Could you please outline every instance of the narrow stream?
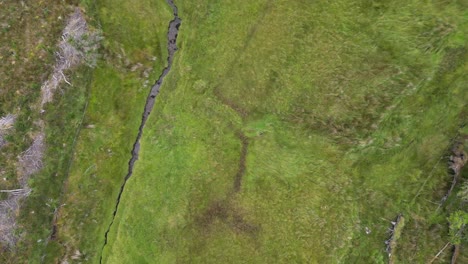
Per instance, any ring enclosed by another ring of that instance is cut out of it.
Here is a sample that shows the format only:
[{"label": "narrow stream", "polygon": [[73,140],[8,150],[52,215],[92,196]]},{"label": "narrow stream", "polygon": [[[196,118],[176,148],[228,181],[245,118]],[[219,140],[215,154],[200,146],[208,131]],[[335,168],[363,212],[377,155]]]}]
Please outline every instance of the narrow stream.
[{"label": "narrow stream", "polygon": [[176,42],[181,21],[178,15],[178,10],[173,0],[167,0],[167,2],[173,10],[174,17],[169,24],[167,38],[168,36],[168,52],[167,65],[163,70],[158,80],[152,87],[146,101],[143,114],[142,119],[136,139],[131,152],[132,156],[128,164],[128,171],[125,177],[116,201],[116,205],[113,214],[112,220],[105,233],[105,240],[101,251],[100,262],[102,264],[102,254],[104,249],[108,242],[108,236],[116,216],[119,206],[121,197],[124,191],[128,179],[132,176],[135,163],[138,159],[140,147],[140,142],[146,122],[153,109],[157,95],[158,95],[165,76],[170,72],[172,65],[175,53],[177,49]]}]

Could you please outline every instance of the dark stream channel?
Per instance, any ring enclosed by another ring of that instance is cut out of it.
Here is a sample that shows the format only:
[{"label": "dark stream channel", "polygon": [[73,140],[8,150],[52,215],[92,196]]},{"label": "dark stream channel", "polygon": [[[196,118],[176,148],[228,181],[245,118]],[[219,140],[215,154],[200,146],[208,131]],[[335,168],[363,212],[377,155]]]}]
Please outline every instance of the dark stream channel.
[{"label": "dark stream channel", "polygon": [[169,24],[167,38],[168,36],[168,52],[167,65],[163,70],[159,78],[152,87],[147,98],[145,105],[141,123],[139,129],[133,148],[131,152],[132,156],[128,164],[128,171],[121,186],[117,199],[115,208],[113,214],[112,220],[105,233],[105,240],[101,252],[100,263],[102,263],[102,252],[108,242],[108,236],[118,210],[121,198],[128,180],[132,175],[134,166],[138,158],[140,147],[140,142],[146,122],[153,109],[156,99],[160,91],[161,86],[166,75],[170,72],[174,58],[175,53],[177,49],[176,42],[181,21],[181,20],[178,16],[178,10],[173,0],[167,0],[167,2],[173,10],[174,17]]}]

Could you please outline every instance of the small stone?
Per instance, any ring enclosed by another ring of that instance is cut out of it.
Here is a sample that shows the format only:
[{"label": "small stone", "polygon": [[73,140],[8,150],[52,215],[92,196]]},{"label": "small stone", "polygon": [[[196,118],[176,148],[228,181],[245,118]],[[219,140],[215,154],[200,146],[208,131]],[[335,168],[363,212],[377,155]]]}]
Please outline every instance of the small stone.
[{"label": "small stone", "polygon": [[368,236],[371,232],[371,230],[367,227],[365,227],[365,231]]}]

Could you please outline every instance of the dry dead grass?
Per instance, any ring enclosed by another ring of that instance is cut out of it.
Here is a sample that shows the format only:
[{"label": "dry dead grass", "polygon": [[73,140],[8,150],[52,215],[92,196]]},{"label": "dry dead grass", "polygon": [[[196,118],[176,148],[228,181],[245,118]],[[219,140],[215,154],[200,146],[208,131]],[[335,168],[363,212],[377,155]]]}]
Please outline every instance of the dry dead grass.
[{"label": "dry dead grass", "polygon": [[[46,103],[52,102],[55,92],[63,82],[67,83],[71,85],[68,81],[64,72],[84,63],[93,66],[96,64],[98,44],[100,37],[98,33],[90,33],[82,11],[77,7],[69,18],[63,31],[56,55],[56,62],[52,73],[48,80],[45,81],[41,87],[41,95],[40,102],[41,110]],[[28,196],[31,192],[28,182],[31,177],[42,169],[43,165],[43,157],[46,149],[45,138],[45,125],[43,120],[36,120],[39,130],[33,137],[33,142],[29,148],[18,157],[17,166],[17,173],[19,188],[12,190],[0,190],[0,192],[8,193],[8,198],[0,202],[0,239],[7,247],[13,247],[21,237],[14,233],[17,227],[16,219],[19,213],[20,205],[22,199]],[[15,119],[15,115],[8,115],[0,119],[0,147],[4,141],[2,136],[6,130],[13,126]]]},{"label": "dry dead grass", "polygon": [[97,32],[91,33],[90,32],[83,14],[79,8],[76,8],[74,12],[69,18],[66,26],[63,31],[60,43],[58,44],[59,49],[56,53],[56,63],[52,74],[46,82],[45,81],[41,88],[41,98],[42,96],[41,108],[47,103],[52,101],[53,95],[55,91],[63,81],[69,84],[64,72],[84,62],[92,67],[96,64],[98,44],[101,39],[100,35]]},{"label": "dry dead grass", "polygon": [[32,192],[28,185],[28,179],[42,168],[42,159],[45,148],[44,135],[42,131],[36,135],[32,145],[18,158],[18,172],[20,188],[12,190],[0,190],[9,194],[7,200],[0,201],[0,238],[5,244],[11,247],[15,245],[19,238],[14,232],[17,226],[16,219],[20,206],[21,199],[26,197]]},{"label": "dry dead grass", "polygon": [[6,145],[6,139],[5,141],[4,137],[13,126],[14,123],[16,119],[16,116],[11,114],[9,114],[1,118],[0,119],[0,149],[5,143]]}]

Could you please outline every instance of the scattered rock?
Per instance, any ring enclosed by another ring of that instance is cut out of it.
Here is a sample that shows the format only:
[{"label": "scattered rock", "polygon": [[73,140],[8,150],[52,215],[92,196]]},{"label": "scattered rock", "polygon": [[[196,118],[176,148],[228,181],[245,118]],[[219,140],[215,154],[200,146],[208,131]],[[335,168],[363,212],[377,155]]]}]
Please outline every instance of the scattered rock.
[{"label": "scattered rock", "polygon": [[365,227],[365,232],[368,236],[371,232],[371,230],[367,227]]},{"label": "scattered rock", "polygon": [[81,259],[82,255],[82,253],[78,250],[77,249],[71,257],[71,259],[76,260],[77,260]]},{"label": "scattered rock", "polygon": [[453,173],[453,180],[450,188],[442,199],[439,207],[443,205],[450,195],[454,189],[457,183],[461,173],[462,168],[466,165],[468,159],[467,158],[467,154],[464,150],[464,146],[462,142],[458,142],[453,146],[452,150],[452,154],[449,158],[448,165],[448,167],[451,173]]},{"label": "scattered rock", "polygon": [[13,114],[9,114],[1,118],[0,119],[0,133],[1,135],[2,131],[5,131],[11,128],[12,128],[13,125],[16,119],[16,116],[12,115]]},{"label": "scattered rock", "polygon": [[1,118],[0,119],[0,148],[4,146],[7,142],[5,138],[4,137],[8,132],[9,130],[13,128],[14,123],[17,117],[11,114],[9,114]]},{"label": "scattered rock", "polygon": [[388,254],[390,264],[393,264],[395,260],[394,259],[394,253],[397,245],[397,241],[400,237],[403,228],[405,223],[405,219],[402,214],[399,214],[396,219],[395,221],[391,221],[392,226],[389,230],[391,235],[389,239],[385,241],[386,246],[387,244],[386,250]]},{"label": "scattered rock", "polygon": [[460,174],[461,169],[465,166],[468,160],[468,158],[467,154],[464,150],[464,145],[461,143],[457,143],[452,149],[452,154],[449,158],[449,163],[448,161],[449,169],[456,175]]}]

